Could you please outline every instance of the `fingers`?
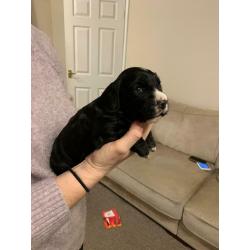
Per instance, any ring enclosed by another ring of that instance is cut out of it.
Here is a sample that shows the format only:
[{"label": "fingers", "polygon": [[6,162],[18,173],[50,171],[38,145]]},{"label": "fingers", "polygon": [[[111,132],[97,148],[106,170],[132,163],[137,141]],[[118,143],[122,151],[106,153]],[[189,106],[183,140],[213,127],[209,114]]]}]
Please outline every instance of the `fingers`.
[{"label": "fingers", "polygon": [[[142,135],[141,137],[145,140],[150,132],[153,126],[153,123],[143,123],[135,122],[135,125],[141,128],[142,129],[143,129]],[[132,125],[133,127],[133,124]]]},{"label": "fingers", "polygon": [[152,127],[152,124],[148,124],[136,122],[134,122],[131,126],[128,132],[120,139],[116,141],[116,147],[119,152],[124,153],[128,152],[133,145],[141,138],[146,139]]},{"label": "fingers", "polygon": [[127,133],[121,138],[115,141],[108,143],[104,145],[99,149],[95,151],[89,156],[85,159],[88,163],[96,168],[110,169],[118,164],[129,156],[131,152],[130,150],[133,145],[140,139],[145,136],[145,139],[150,131],[151,127],[149,124],[134,122],[131,126]]},{"label": "fingers", "polygon": [[116,141],[116,144],[117,150],[125,153],[125,152],[129,151],[132,146],[141,138],[142,138],[144,129],[140,123],[134,122],[136,123],[133,123],[128,131],[123,137]]},{"label": "fingers", "polygon": [[152,128],[153,124],[154,123],[146,123],[148,124],[144,124],[144,129],[143,136],[142,136],[144,140],[146,139]]}]

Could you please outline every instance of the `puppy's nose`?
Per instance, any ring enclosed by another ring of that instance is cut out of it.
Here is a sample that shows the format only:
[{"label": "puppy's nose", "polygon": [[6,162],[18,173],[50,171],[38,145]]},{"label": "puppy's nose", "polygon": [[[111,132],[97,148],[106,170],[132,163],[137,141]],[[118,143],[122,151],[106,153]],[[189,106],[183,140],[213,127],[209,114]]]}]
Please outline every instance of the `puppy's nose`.
[{"label": "puppy's nose", "polygon": [[160,100],[156,102],[158,103],[156,104],[160,107],[158,108],[165,109],[168,102],[168,100]]}]

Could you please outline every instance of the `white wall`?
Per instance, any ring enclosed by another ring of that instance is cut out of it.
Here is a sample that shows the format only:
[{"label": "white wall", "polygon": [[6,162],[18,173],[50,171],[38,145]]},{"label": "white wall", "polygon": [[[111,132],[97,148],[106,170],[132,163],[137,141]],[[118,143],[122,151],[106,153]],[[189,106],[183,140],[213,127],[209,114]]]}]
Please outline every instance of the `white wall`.
[{"label": "white wall", "polygon": [[188,104],[203,108],[208,108],[218,110],[218,0],[130,0],[128,32],[127,55],[127,66],[143,66],[152,69],[158,73],[162,81],[163,87],[170,98]]},{"label": "white wall", "polygon": [[51,11],[50,0],[32,0],[31,3],[31,21],[33,25],[37,27],[41,30],[45,32],[48,36],[52,38],[52,26]]},{"label": "white wall", "polygon": [[64,36],[65,38],[64,31],[64,13],[63,0],[51,0],[51,14],[52,24],[53,36],[52,34],[53,43],[58,53],[59,60],[65,65],[65,43]]}]

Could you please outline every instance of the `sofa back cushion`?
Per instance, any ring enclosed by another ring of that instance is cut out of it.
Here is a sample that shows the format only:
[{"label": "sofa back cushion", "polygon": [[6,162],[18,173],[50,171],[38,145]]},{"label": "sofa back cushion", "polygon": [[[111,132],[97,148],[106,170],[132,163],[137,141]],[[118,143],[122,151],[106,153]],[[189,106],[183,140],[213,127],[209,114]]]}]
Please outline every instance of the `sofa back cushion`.
[{"label": "sofa back cushion", "polygon": [[155,124],[152,131],[155,139],[162,144],[179,151],[183,152],[187,154],[196,156],[210,162],[215,163],[218,153],[219,130],[218,123],[218,111],[204,110],[197,108],[192,107],[169,100],[169,110],[168,114]]}]

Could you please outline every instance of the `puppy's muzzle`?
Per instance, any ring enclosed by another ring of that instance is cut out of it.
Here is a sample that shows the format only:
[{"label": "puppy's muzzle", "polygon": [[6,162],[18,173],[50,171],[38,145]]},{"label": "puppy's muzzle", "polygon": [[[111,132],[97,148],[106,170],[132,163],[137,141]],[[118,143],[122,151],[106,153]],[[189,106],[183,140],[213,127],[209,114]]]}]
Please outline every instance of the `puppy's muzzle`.
[{"label": "puppy's muzzle", "polygon": [[162,116],[166,115],[168,111],[168,99],[165,93],[161,92],[163,91],[156,90],[155,92],[156,106],[156,114]]},{"label": "puppy's muzzle", "polygon": [[160,100],[156,102],[158,103],[157,104],[158,108],[163,110],[166,109],[167,103],[168,105],[168,100]]}]

